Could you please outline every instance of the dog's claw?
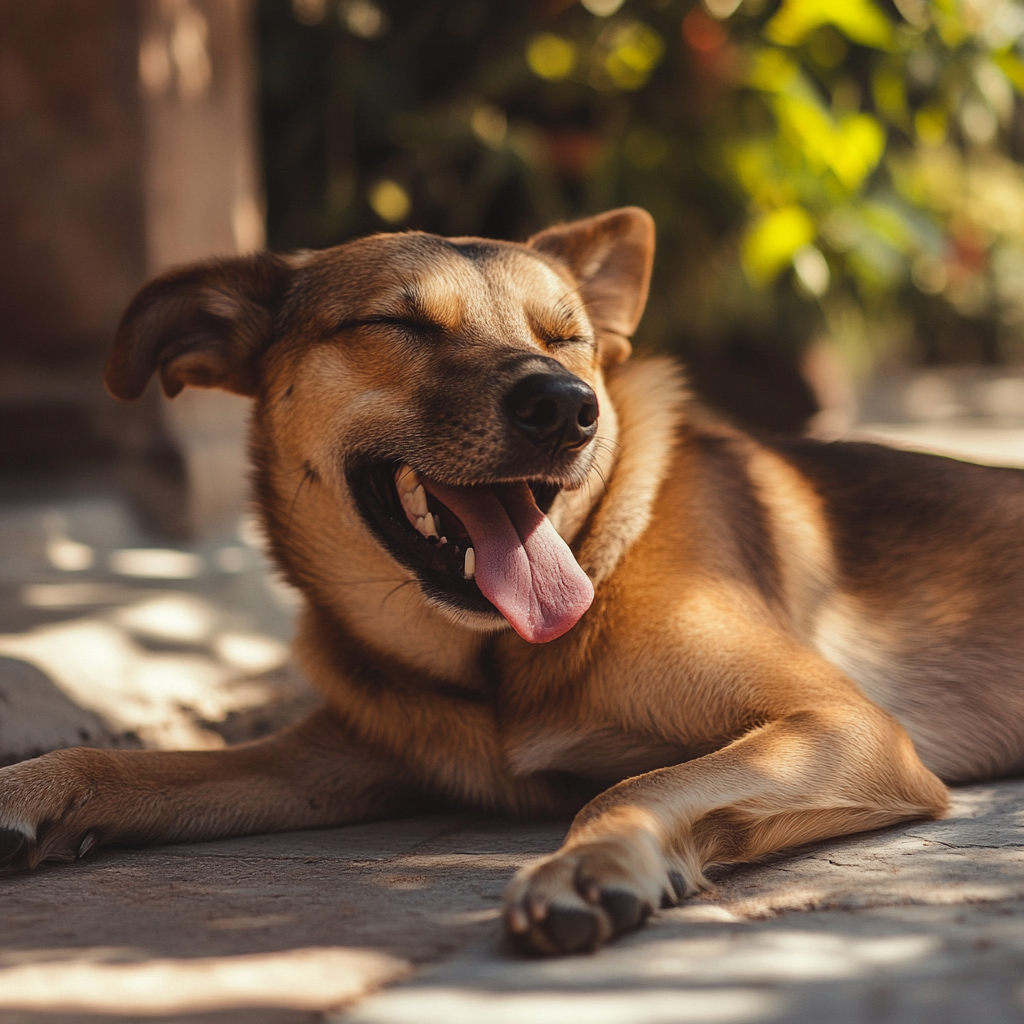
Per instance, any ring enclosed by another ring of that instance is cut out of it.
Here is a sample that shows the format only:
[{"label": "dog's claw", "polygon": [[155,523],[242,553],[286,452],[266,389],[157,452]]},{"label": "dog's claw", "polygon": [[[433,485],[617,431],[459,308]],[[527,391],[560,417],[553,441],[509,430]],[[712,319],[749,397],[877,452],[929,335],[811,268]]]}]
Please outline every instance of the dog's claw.
[{"label": "dog's claw", "polygon": [[671,870],[667,873],[672,892],[667,890],[663,891],[660,904],[661,909],[667,909],[678,905],[692,890],[687,884],[684,876],[679,871]]},{"label": "dog's claw", "polygon": [[686,894],[688,889],[685,878],[680,872],[672,870],[668,872],[668,877],[674,891],[676,902],[682,900]]},{"label": "dog's claw", "polygon": [[97,844],[97,835],[93,832],[88,832],[83,838],[80,844],[77,852],[76,859],[83,859],[88,853],[94,849]]},{"label": "dog's claw", "polygon": [[529,914],[531,919],[535,922],[541,922],[545,920],[548,915],[549,908],[547,900],[540,896],[534,896],[529,903]]},{"label": "dog's claw", "polygon": [[523,910],[519,907],[514,907],[508,911],[506,918],[506,923],[509,930],[513,935],[520,935],[526,932],[529,927],[529,919]]}]

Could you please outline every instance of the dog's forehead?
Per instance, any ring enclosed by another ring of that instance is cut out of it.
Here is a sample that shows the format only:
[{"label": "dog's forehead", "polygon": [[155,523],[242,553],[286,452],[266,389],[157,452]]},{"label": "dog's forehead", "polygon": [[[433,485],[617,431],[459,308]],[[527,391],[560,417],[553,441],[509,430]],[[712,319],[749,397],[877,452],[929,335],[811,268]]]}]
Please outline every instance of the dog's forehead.
[{"label": "dog's forehead", "polygon": [[326,260],[318,269],[318,291],[327,301],[332,313],[345,314],[343,318],[378,315],[427,319],[450,329],[510,317],[566,320],[578,308],[573,281],[524,245],[477,239],[446,239],[436,236],[411,233],[404,235],[376,236],[336,252],[344,261]]},{"label": "dog's forehead", "polygon": [[378,298],[412,302],[427,317],[453,328],[460,323],[486,320],[501,314],[515,314],[523,310],[534,315],[543,315],[563,303],[573,286],[541,258],[523,246],[476,239],[436,239],[437,245],[429,259],[415,258],[395,262],[396,275]]},{"label": "dog's forehead", "polygon": [[482,264],[481,270],[488,282],[492,295],[506,297],[523,305],[530,314],[542,316],[554,314],[560,317],[572,315],[572,311],[579,308],[579,303],[575,301],[576,287],[569,275],[559,273],[541,257],[523,246],[510,246]]}]

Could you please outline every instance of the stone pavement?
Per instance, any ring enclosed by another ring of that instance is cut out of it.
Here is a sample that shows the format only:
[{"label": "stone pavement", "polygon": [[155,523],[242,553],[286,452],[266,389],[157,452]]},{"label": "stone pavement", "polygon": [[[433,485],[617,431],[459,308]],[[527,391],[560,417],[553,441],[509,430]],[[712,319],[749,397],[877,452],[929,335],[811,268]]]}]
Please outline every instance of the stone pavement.
[{"label": "stone pavement", "polygon": [[366,1024],[653,1024],[740,1022],[1015,1022],[1024,1020],[1024,783],[1013,781],[959,789],[952,817],[822,844],[760,864],[720,870],[712,892],[656,916],[643,930],[591,955],[552,960],[525,959],[503,945],[497,918],[503,886],[514,868],[557,846],[566,823],[528,824],[445,816],[138,851],[102,851],[94,859],[4,881],[0,971],[0,1024],[160,1018],[168,1021]]},{"label": "stone pavement", "polygon": [[[94,859],[0,882],[0,1024],[151,1020],[194,1022],[376,1024],[605,1024],[889,1022],[896,1024],[1024,1021],[1024,782],[1008,781],[959,789],[951,818],[845,839],[716,873],[713,891],[654,917],[645,929],[593,955],[556,960],[528,960],[502,945],[498,917],[502,891],[514,868],[557,847],[567,822],[521,824],[464,816],[440,816],[142,851],[101,851]],[[172,548],[142,531],[115,493],[101,489],[0,495],[0,765],[67,744],[210,748],[266,733],[311,707],[313,695],[288,667],[286,647],[294,598],[268,571],[252,524],[194,546]],[[945,424],[940,437],[878,424],[872,429],[908,446],[959,450],[995,462],[1024,463],[1024,432],[1001,430],[992,439]]]}]

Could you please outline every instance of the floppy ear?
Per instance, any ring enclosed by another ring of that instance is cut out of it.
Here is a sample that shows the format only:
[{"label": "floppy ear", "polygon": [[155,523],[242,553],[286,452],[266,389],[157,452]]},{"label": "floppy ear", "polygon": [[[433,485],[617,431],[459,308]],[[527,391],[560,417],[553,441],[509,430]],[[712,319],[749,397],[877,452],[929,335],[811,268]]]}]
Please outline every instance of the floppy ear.
[{"label": "floppy ear", "polygon": [[547,229],[529,239],[527,245],[555,257],[568,266],[579,282],[579,288],[596,331],[603,362],[607,364],[624,361],[631,352],[629,338],[640,321],[647,299],[655,246],[655,228],[653,218],[639,207],[626,207],[596,216]]},{"label": "floppy ear", "polygon": [[105,386],[113,396],[127,401],[140,397],[157,368],[166,396],[175,397],[185,385],[217,387],[245,396],[254,396],[258,387],[258,359],[271,340],[275,314],[288,288],[292,268],[287,258],[266,252],[248,256],[212,260],[171,270],[146,285],[134,298],[122,318],[104,373]]}]

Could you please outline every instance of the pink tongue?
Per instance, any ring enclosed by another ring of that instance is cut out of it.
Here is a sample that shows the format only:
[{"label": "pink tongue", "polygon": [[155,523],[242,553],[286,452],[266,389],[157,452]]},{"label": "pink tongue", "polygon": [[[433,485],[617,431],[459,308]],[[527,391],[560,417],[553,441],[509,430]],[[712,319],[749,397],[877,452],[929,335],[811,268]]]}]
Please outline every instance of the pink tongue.
[{"label": "pink tongue", "polygon": [[519,635],[529,642],[539,643],[553,640],[573,627],[593,602],[594,593],[592,584],[546,516],[540,511],[526,482],[488,487],[455,487],[424,480],[425,487],[461,519],[473,542],[476,560],[476,581],[482,593],[498,608]]}]

